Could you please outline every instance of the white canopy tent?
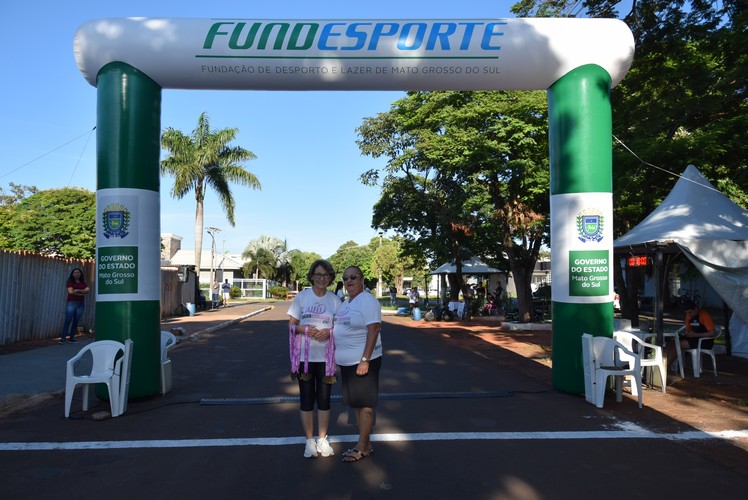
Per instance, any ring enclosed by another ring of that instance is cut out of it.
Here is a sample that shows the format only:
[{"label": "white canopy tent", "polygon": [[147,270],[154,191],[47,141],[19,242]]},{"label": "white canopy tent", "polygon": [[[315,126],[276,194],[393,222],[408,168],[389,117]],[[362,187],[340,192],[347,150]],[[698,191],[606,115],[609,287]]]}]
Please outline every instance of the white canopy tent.
[{"label": "white canopy tent", "polygon": [[[495,276],[507,274],[502,271],[486,264],[476,257],[473,257],[462,262],[462,274],[465,276],[486,276],[489,282],[491,281],[491,276]],[[456,265],[452,263],[445,263],[434,270],[428,273],[428,275],[435,275],[440,277],[437,283],[437,293],[440,298],[446,293],[446,289],[442,287],[442,281],[446,279],[446,275],[456,273]],[[507,284],[505,279],[495,278],[500,281],[496,281],[492,284],[499,282],[506,290]]]},{"label": "white canopy tent", "polygon": [[[693,165],[689,165],[666,198],[654,211],[632,230],[614,241],[614,249],[619,250],[628,248],[635,252],[658,250],[671,245],[676,245],[701,273],[708,282],[743,323],[748,323],[748,211],[740,207],[716,189]],[[748,353],[748,336],[735,331],[731,322],[734,354]]]},{"label": "white canopy tent", "polygon": [[[474,257],[470,259],[462,262],[462,273],[466,275],[475,275],[498,274],[502,273],[502,271],[487,265],[477,258]],[[455,264],[445,263],[435,270],[430,272],[429,275],[450,274],[457,272]]]}]

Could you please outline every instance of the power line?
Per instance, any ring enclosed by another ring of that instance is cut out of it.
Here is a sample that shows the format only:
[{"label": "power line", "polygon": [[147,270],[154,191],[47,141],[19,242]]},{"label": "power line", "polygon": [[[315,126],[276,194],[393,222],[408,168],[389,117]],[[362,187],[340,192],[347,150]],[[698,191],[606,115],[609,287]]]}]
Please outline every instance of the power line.
[{"label": "power line", "polygon": [[715,188],[702,184],[691,179],[685,177],[681,175],[670,171],[664,168],[645,161],[639,156],[635,152],[619,139],[614,135],[613,136],[614,139],[633,156],[643,164],[654,168],[673,176],[693,183],[703,188],[709,189],[718,193],[722,193]]},{"label": "power line", "polygon": [[70,140],[59,146],[52,149],[45,153],[10,171],[0,176],[0,180],[1,179],[13,173],[18,171],[34,162],[71,143],[75,141],[88,134],[90,134],[97,129],[95,125],[91,130],[84,133]]},{"label": "power line", "polygon": [[95,130],[95,125],[94,128],[90,131],[85,143],[82,149],[78,159],[68,182],[67,185],[69,187],[72,180],[74,176],[78,166],[79,165],[83,155],[92,135]]}]

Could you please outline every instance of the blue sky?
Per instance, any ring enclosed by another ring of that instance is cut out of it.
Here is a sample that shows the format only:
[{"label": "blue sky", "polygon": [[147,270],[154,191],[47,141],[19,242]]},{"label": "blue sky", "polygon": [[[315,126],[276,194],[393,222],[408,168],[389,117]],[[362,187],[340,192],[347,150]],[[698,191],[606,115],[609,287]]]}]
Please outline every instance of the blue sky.
[{"label": "blue sky", "polygon": [[[258,155],[245,166],[257,176],[264,187],[259,192],[235,186],[236,226],[230,227],[213,195],[206,198],[204,226],[220,227],[216,249],[240,253],[250,241],[264,234],[287,240],[289,248],[316,252],[327,258],[349,239],[363,245],[378,233],[371,226],[371,208],[379,196],[378,188],[364,186],[357,180],[363,171],[383,166],[385,161],[362,157],[355,142],[355,129],[366,118],[388,110],[391,103],[405,94],[401,92],[291,92],[163,90],[161,128],[172,127],[190,134],[201,112],[206,111],[214,128],[234,127],[240,130],[235,142]],[[5,48],[0,93],[3,97],[0,133],[3,161],[0,165],[0,186],[7,188],[9,183],[34,185],[41,189],[76,186],[96,190],[95,150],[96,90],[85,81],[74,61],[72,46],[74,31],[87,20],[108,17],[217,17],[301,19],[378,19],[493,18],[512,17],[508,9],[514,1],[480,0],[452,2],[379,0],[374,2],[281,0],[267,3],[235,0],[214,0],[210,2],[135,0],[120,3],[97,0],[75,0],[71,2],[2,2],[0,13],[4,21],[0,41]],[[181,235],[183,249],[194,249],[194,196],[176,200],[170,197],[171,179],[161,178],[161,232]],[[202,246],[209,248],[210,238],[205,234]]]}]

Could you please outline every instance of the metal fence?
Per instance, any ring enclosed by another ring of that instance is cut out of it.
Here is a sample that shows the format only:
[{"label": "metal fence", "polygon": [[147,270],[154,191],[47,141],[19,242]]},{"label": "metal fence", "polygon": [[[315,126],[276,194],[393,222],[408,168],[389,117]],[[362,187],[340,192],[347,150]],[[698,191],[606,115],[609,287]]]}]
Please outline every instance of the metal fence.
[{"label": "metal fence", "polygon": [[[79,325],[87,331],[95,328],[95,260],[63,259],[53,258],[25,252],[8,252],[0,250],[0,344],[8,344],[23,341],[55,338],[60,335],[65,315],[66,298],[65,285],[72,269],[78,267],[82,269],[91,292],[86,298],[84,315]],[[186,272],[186,282],[180,281],[178,269],[161,269],[161,318],[183,313],[184,309],[181,304],[195,301],[195,272]]]},{"label": "metal fence", "polygon": [[91,289],[91,293],[86,299],[86,309],[79,325],[86,330],[94,328],[94,300],[95,288],[94,277],[95,265],[93,260],[63,259],[52,258],[25,252],[8,252],[0,251],[0,328],[0,343],[5,344],[28,340],[52,338],[60,335],[65,315],[66,298],[65,285],[72,269],[78,267],[83,270],[86,281]]}]

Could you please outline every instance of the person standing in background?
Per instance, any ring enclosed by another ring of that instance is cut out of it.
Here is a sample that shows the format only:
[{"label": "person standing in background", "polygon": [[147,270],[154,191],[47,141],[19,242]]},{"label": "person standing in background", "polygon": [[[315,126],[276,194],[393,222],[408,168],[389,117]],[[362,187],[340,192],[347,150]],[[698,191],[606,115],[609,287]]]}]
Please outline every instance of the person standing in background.
[{"label": "person standing in background", "polygon": [[230,297],[231,285],[226,278],[224,282],[221,286],[221,287],[223,294],[223,303],[224,307],[227,307],[228,303]]},{"label": "person standing in background", "polygon": [[395,306],[396,304],[397,289],[393,283],[389,288],[390,298],[391,296],[390,305],[391,306]]},{"label": "person standing in background", "polygon": [[214,279],[211,285],[211,294],[212,308],[214,309],[218,307],[219,295],[219,286],[220,288],[219,282],[215,279]]},{"label": "person standing in background", "polygon": [[335,293],[337,297],[341,300],[341,302],[345,300],[345,293],[343,287],[343,282],[338,280],[334,294]]},{"label": "person standing in background", "polygon": [[66,337],[69,337],[69,341],[73,343],[77,343],[75,337],[80,319],[81,319],[85,310],[85,296],[89,293],[90,289],[86,283],[82,270],[79,268],[74,268],[71,272],[66,283],[67,295],[65,319],[59,343],[64,345]]}]

